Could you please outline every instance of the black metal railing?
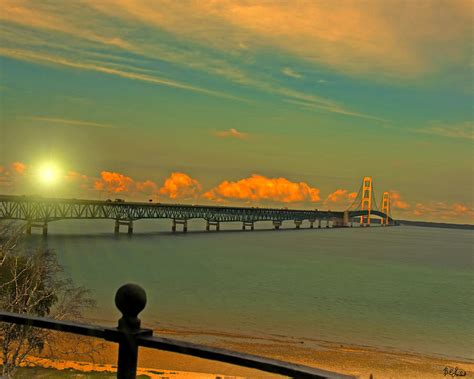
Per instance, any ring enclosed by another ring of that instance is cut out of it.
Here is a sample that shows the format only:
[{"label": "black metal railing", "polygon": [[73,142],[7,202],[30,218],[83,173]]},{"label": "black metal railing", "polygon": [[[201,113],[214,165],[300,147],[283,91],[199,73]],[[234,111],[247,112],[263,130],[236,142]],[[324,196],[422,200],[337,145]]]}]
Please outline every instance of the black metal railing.
[{"label": "black metal railing", "polygon": [[98,326],[69,321],[62,321],[49,318],[6,312],[0,312],[0,321],[5,322],[30,326],[104,339],[119,344],[117,375],[117,379],[135,379],[136,375],[139,346],[151,348],[188,355],[201,358],[213,360],[296,378],[344,378],[349,379],[354,377],[305,366],[244,353],[171,339],[153,336],[153,330],[141,328],[141,322],[137,315],[146,307],[146,293],[140,286],[133,284],[126,284],[119,288],[115,297],[115,302],[122,315],[117,328]]}]

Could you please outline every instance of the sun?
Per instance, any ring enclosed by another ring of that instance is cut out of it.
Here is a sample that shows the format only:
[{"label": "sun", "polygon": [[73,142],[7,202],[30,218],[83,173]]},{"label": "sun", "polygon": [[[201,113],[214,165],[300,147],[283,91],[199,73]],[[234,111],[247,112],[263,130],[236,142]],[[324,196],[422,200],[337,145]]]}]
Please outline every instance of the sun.
[{"label": "sun", "polygon": [[47,185],[51,185],[58,181],[59,175],[58,168],[51,164],[47,164],[42,166],[41,165],[39,172],[39,178],[41,182]]}]

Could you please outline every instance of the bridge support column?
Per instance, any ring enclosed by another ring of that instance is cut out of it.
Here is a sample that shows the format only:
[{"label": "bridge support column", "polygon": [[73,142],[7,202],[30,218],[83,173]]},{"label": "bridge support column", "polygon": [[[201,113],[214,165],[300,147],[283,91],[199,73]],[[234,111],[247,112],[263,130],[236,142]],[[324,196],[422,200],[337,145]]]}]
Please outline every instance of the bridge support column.
[{"label": "bridge support column", "polygon": [[45,221],[42,227],[42,234],[43,236],[47,236],[48,232],[48,225],[46,221]]},{"label": "bridge support column", "polygon": [[210,231],[211,227],[211,226],[215,226],[215,230],[218,231],[220,230],[220,223],[219,221],[207,220],[206,229],[206,231]]},{"label": "bridge support column", "polygon": [[344,219],[336,218],[333,221],[333,227],[338,228],[345,227],[347,226],[344,221]]},{"label": "bridge support column", "polygon": [[176,232],[177,228],[177,225],[183,225],[183,232],[186,233],[187,231],[187,219],[173,219],[172,228],[172,232]]},{"label": "bridge support column", "polygon": [[318,219],[318,228],[320,229],[321,228],[322,220],[320,219]]},{"label": "bridge support column", "polygon": [[48,225],[47,221],[40,222],[28,221],[27,223],[26,230],[26,234],[31,235],[33,227],[34,228],[41,228],[42,230],[42,234],[43,236],[47,236],[48,232]]},{"label": "bridge support column", "polygon": [[343,218],[343,226],[345,227],[349,226],[349,221],[350,221],[349,217],[349,213],[346,209],[346,211],[344,211]]},{"label": "bridge support column", "polygon": [[119,234],[120,232],[120,226],[127,226],[127,232],[129,235],[133,234],[133,220],[124,220],[116,219],[115,223],[114,232],[115,234]]},{"label": "bridge support column", "polygon": [[300,229],[302,222],[302,220],[294,220],[295,226],[296,229]]},{"label": "bridge support column", "polygon": [[282,225],[282,221],[278,220],[274,221],[273,222],[274,228],[275,230],[279,230],[281,225]]},{"label": "bridge support column", "polygon": [[330,226],[330,221],[328,218],[326,221],[326,228],[329,228]]},{"label": "bridge support column", "polygon": [[313,229],[314,227],[314,222],[317,220],[309,220],[310,224],[310,228]]},{"label": "bridge support column", "polygon": [[254,228],[254,222],[252,221],[244,221],[242,225],[242,230],[246,230],[248,226],[253,232]]}]

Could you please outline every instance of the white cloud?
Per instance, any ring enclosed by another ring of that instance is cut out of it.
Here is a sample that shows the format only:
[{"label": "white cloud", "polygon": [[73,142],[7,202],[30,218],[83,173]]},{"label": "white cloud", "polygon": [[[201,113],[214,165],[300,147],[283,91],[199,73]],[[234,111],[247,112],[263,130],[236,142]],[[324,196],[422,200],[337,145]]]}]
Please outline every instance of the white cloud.
[{"label": "white cloud", "polygon": [[294,78],[299,79],[303,77],[303,75],[296,72],[290,68],[289,67],[285,67],[281,72],[287,76]]}]

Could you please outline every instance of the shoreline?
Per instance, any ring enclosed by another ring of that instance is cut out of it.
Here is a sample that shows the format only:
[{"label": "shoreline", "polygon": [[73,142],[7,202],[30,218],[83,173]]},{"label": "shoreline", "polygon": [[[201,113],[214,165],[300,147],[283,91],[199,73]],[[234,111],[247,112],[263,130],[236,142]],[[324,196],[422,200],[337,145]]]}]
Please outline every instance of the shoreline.
[{"label": "shoreline", "polygon": [[[452,359],[447,357],[431,356],[423,353],[392,351],[370,347],[326,341],[312,341],[307,344],[296,341],[290,342],[287,337],[274,336],[270,338],[241,336],[230,333],[209,332],[205,335],[201,332],[189,330],[161,330],[155,330],[156,335],[168,336],[191,342],[202,343],[210,346],[219,347],[315,367],[322,369],[355,376],[359,378],[369,378],[372,374],[374,379],[384,379],[404,377],[409,378],[443,378],[445,368],[459,368],[467,372],[466,378],[474,377],[474,359]],[[144,348],[140,348],[138,367],[140,374],[147,375],[152,379],[165,377],[214,379],[218,377],[229,379],[240,378],[276,378],[281,376],[265,373],[260,371],[173,353]],[[117,357],[117,346],[107,342],[101,353],[93,358],[95,362],[59,357],[54,360],[39,356],[32,358],[43,367],[61,370],[70,369],[93,373],[114,369]]]}]

